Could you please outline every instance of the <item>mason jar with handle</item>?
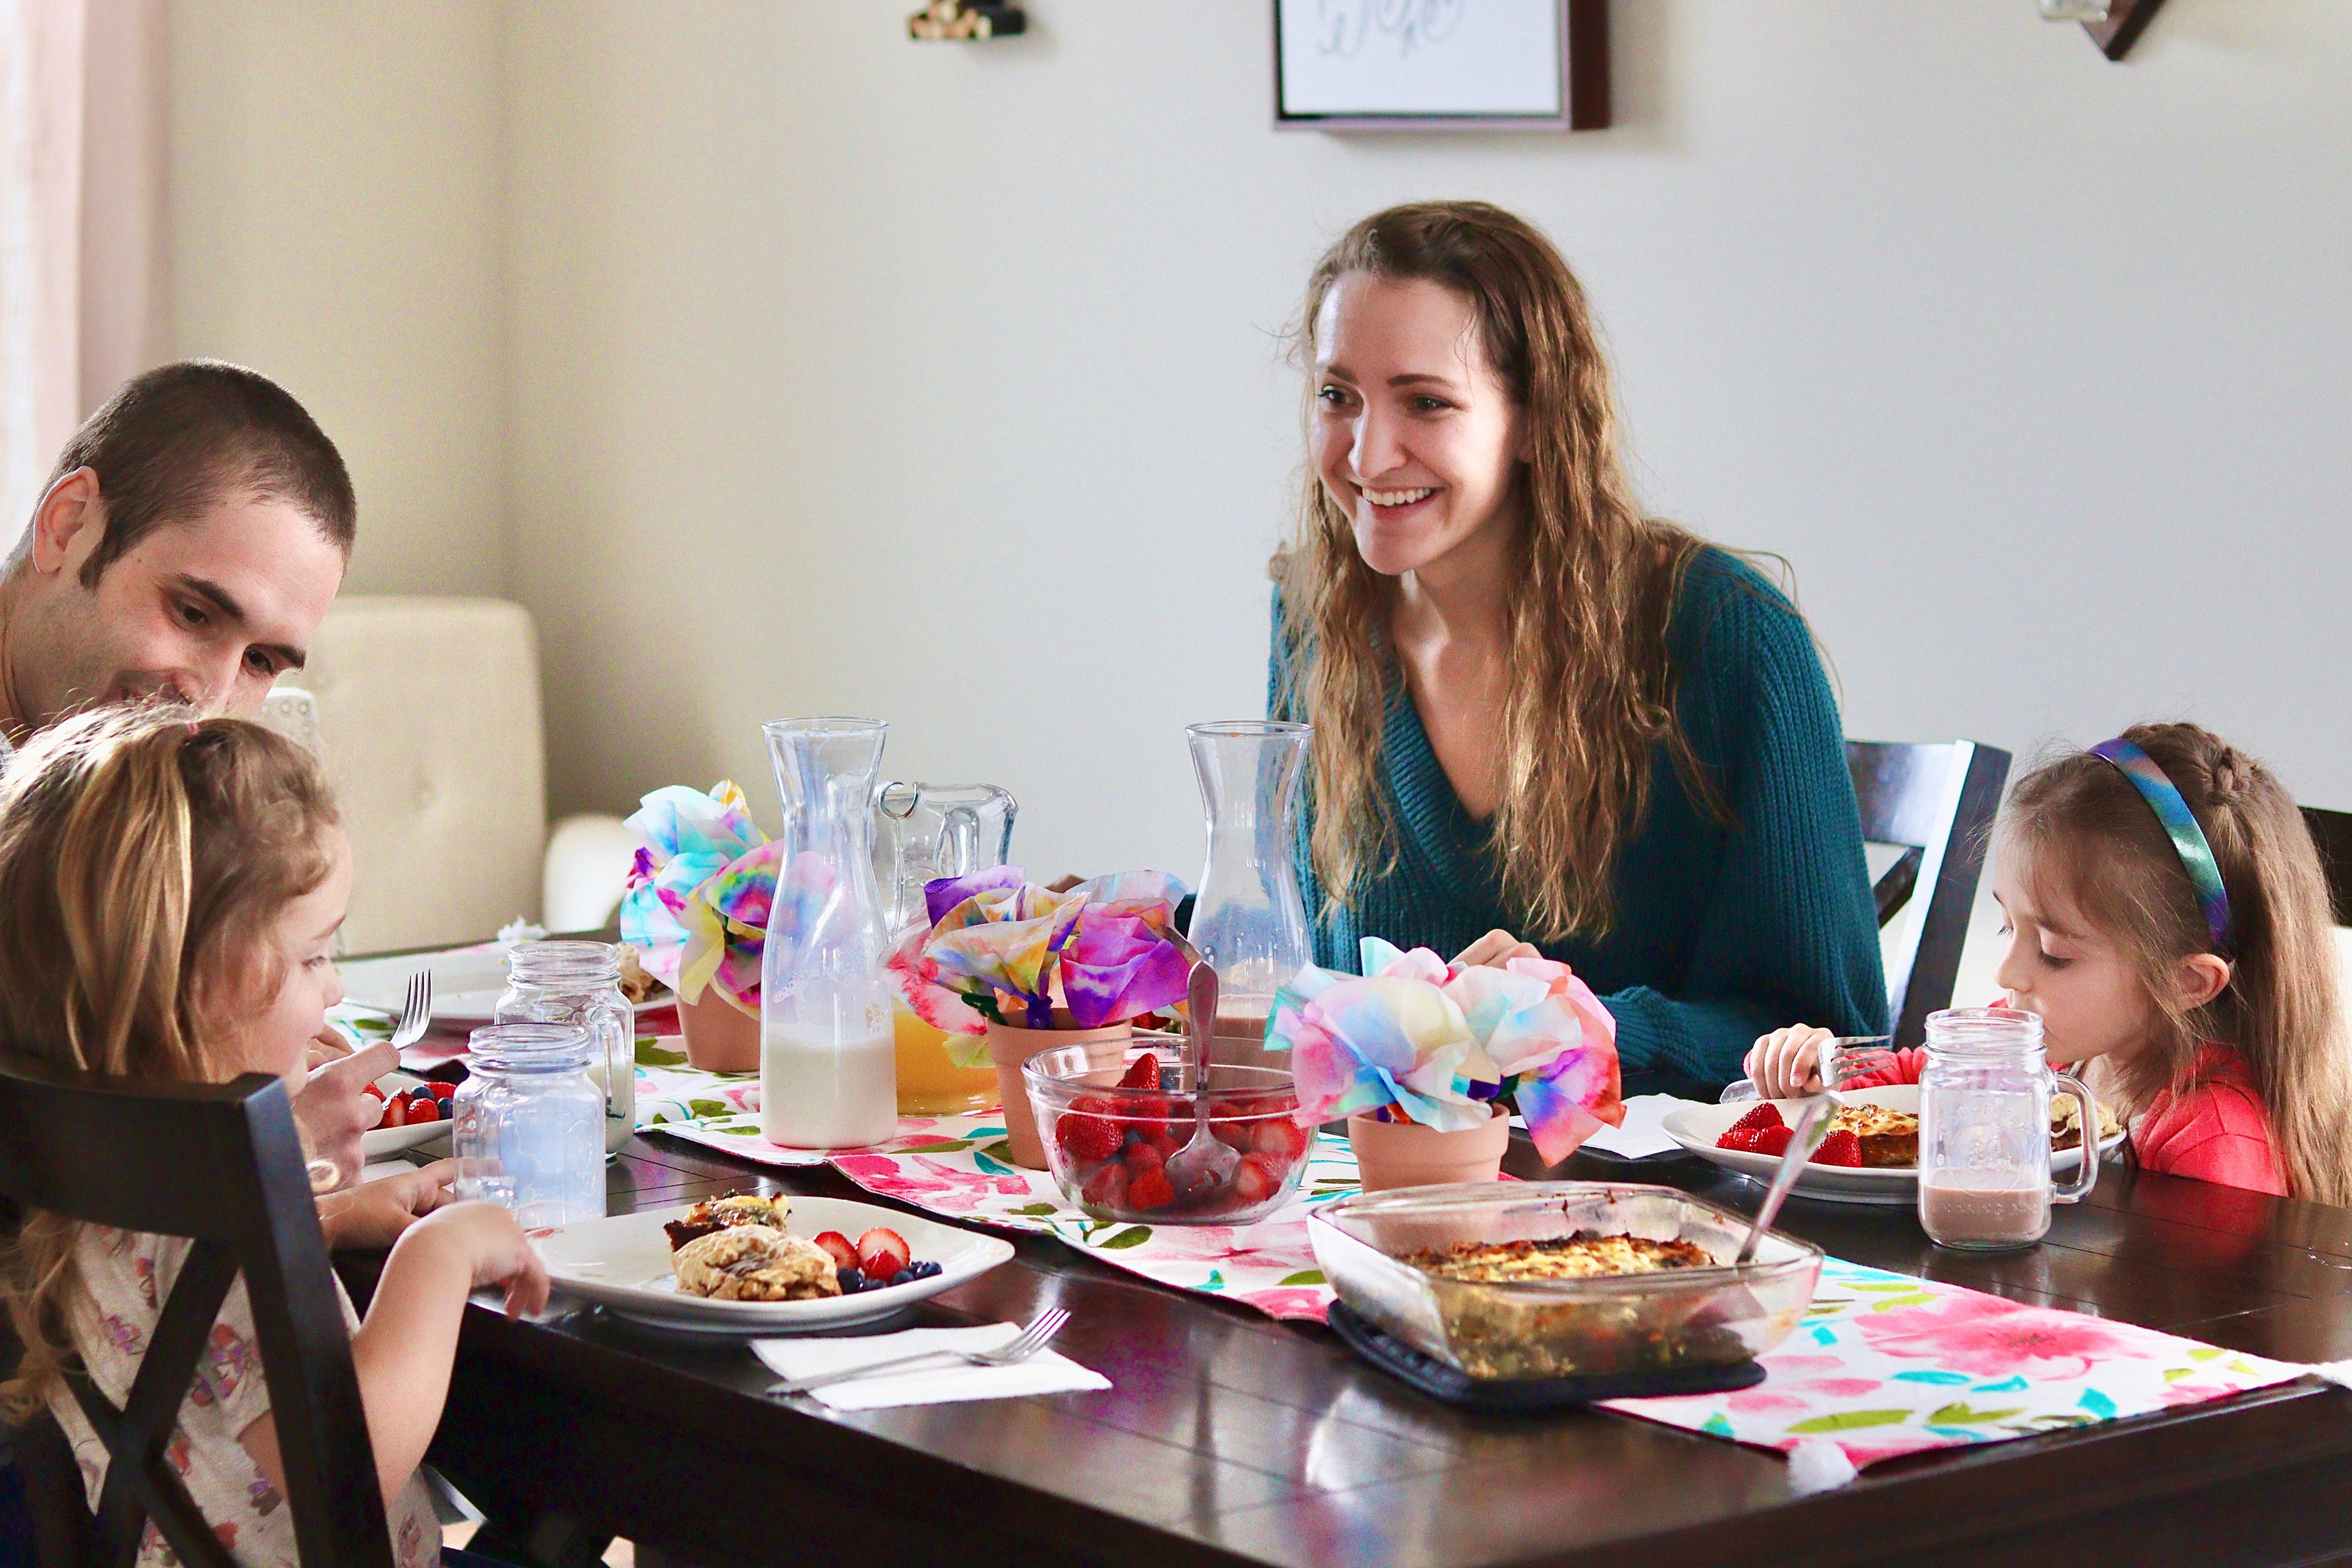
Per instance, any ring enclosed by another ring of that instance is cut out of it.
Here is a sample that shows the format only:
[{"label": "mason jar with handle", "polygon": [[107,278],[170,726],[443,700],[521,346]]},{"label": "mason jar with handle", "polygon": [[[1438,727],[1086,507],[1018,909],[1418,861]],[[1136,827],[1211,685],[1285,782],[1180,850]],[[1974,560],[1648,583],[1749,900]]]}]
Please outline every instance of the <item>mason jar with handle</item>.
[{"label": "mason jar with handle", "polygon": [[[2045,1059],[2041,1017],[2005,1007],[1937,1011],[1927,1019],[1927,1059],[1919,1079],[1918,1205],[1921,1226],[1937,1245],[1962,1249],[1998,1250],[2032,1246],[2050,1229],[2052,1205],[2077,1203],[2093,1190],[2098,1175],[2097,1105],[2088,1089],[2072,1075],[2052,1071]],[[2052,1171],[2050,1104],[2053,1089],[2063,1089],[2080,1101],[2085,1136],[2078,1177],[2065,1185],[2055,1185]]]},{"label": "mason jar with handle", "polygon": [[495,1007],[494,1023],[579,1024],[590,1036],[589,1074],[604,1099],[604,1145],[608,1159],[629,1142],[635,1132],[635,1015],[619,984],[619,948],[595,941],[557,940],[518,943],[508,956],[509,985]]},{"label": "mason jar with handle", "polygon": [[589,1076],[592,1044],[588,1031],[576,1023],[517,1023],[478,1028],[469,1037],[467,1078],[454,1096],[452,1140],[457,1197],[499,1202],[527,1229],[566,1225],[604,1215],[604,1097]]}]

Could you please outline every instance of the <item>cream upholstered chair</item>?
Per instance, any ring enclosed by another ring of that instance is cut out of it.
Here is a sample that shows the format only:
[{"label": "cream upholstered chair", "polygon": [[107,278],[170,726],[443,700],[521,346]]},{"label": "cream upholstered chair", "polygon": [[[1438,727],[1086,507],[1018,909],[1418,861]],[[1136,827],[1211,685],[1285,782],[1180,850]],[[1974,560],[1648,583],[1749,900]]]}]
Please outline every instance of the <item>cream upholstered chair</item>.
[{"label": "cream upholstered chair", "polygon": [[546,831],[543,737],[535,631],[526,611],[502,600],[447,597],[355,595],[340,598],[319,628],[299,685],[311,694],[319,747],[336,786],[355,856],[353,893],[345,931],[347,951],[363,952],[481,941],[512,920],[538,918]]}]

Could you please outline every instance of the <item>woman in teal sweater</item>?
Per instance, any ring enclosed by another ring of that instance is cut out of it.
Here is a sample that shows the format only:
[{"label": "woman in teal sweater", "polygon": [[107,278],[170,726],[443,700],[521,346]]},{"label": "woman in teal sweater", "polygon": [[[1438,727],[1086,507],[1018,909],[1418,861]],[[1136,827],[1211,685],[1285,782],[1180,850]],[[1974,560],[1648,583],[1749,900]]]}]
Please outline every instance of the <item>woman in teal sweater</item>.
[{"label": "woman in teal sweater", "polygon": [[1572,964],[1616,1017],[1627,1092],[1700,1093],[1735,1078],[1758,1036],[1801,1019],[1862,1035],[1885,1029],[1887,1002],[1860,829],[1835,705],[1803,619],[1778,591],[1738,558],[1637,511],[1619,460],[1610,376],[1580,287],[1551,244],[1520,219],[1480,203],[1393,207],[1349,230],[1315,269],[1300,339],[1312,374],[1311,467],[1297,538],[1277,561],[1271,710],[1316,726],[1297,848],[1318,963],[1352,970],[1362,934],[1490,963],[1531,948]]}]

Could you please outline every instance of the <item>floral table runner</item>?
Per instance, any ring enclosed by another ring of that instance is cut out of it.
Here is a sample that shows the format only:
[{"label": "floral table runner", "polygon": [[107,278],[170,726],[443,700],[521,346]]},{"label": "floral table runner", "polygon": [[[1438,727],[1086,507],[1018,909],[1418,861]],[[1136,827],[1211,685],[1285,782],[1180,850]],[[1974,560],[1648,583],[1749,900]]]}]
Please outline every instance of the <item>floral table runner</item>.
[{"label": "floral table runner", "polygon": [[[1928,1449],[1996,1442],[2136,1416],[2286,1382],[2313,1370],[2068,1310],[2043,1307],[1829,1258],[1803,1326],[1762,1360],[1766,1383],[1731,1394],[1610,1401],[1607,1407],[1629,1415],[1790,1455],[1801,1490],[1842,1484],[1867,1465]],[[640,1125],[765,1163],[809,1165],[829,1161],[863,1187],[944,1215],[994,1226],[1048,1234],[1160,1283],[1226,1295],[1277,1317],[1321,1321],[1332,1295],[1316,1267],[1305,1230],[1307,1206],[1355,1190],[1355,1163],[1344,1139],[1318,1136],[1300,1200],[1252,1226],[1153,1226],[1097,1222],[1063,1202],[1049,1175],[1012,1165],[998,1115],[902,1120],[899,1137],[878,1149],[823,1152],[782,1149],[758,1135],[758,1079],[697,1073],[667,1039],[639,1041]]]},{"label": "floral table runner", "polygon": [[[1761,1360],[1769,1377],[1757,1387],[1726,1394],[1609,1401],[1607,1407],[1654,1422],[1811,1458],[1821,1484],[1836,1485],[1870,1464],[1928,1449],[2000,1441],[2139,1415],[2293,1380],[2311,1369],[2232,1352],[2144,1328],[2063,1310],[2030,1306],[1977,1291],[1829,1258],[1803,1327]],[[1798,1451],[1818,1444],[1834,1447],[1829,1466]]]}]

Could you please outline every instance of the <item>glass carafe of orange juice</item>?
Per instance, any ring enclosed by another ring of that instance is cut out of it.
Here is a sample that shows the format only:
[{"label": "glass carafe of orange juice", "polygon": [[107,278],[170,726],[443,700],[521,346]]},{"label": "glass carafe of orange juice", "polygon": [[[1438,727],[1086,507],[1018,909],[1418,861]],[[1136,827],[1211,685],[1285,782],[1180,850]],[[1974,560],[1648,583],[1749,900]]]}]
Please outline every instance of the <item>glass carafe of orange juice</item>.
[{"label": "glass carafe of orange juice", "polygon": [[[989,784],[948,784],[899,781],[882,784],[874,792],[874,869],[894,940],[929,918],[923,889],[930,880],[964,876],[1006,863],[1018,805],[1006,790]],[[948,1055],[946,1033],[919,1018],[901,998],[893,1005],[898,1110],[902,1115],[950,1115],[984,1110],[997,1102],[997,1081],[993,1067],[958,1068]]]}]

